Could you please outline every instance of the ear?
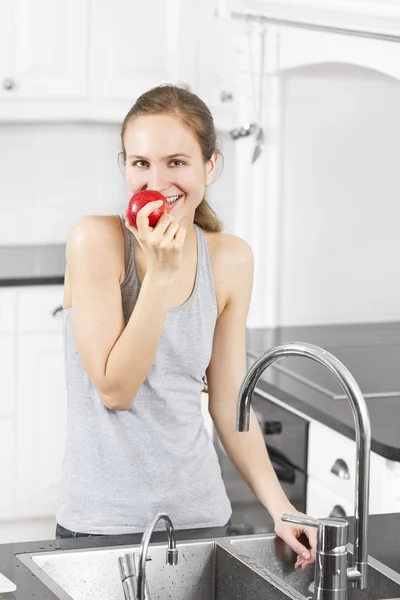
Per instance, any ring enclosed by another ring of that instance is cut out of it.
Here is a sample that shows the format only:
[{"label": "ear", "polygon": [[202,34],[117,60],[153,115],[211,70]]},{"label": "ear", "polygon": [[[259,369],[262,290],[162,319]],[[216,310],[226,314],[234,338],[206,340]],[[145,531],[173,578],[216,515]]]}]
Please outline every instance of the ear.
[{"label": "ear", "polygon": [[207,161],[206,166],[206,186],[212,183],[214,179],[216,171],[216,166],[218,157],[218,153],[214,152],[209,161]]}]

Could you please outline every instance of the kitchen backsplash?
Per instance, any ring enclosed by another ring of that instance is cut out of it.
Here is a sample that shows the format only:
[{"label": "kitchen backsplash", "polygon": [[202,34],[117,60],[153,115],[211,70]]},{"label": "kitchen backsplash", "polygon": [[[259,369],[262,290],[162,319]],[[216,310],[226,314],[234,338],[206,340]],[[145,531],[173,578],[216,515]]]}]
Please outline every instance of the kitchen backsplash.
[{"label": "kitchen backsplash", "polygon": [[[120,130],[118,125],[73,123],[58,124],[36,123],[6,124],[0,123],[0,132],[0,245],[64,243],[72,223],[80,216],[86,214],[114,214],[125,209],[128,199],[123,172],[118,162],[118,154],[120,150]],[[232,144],[227,137],[222,135],[220,142],[223,152],[225,165],[218,179],[208,190],[208,197],[224,223],[227,231],[231,230],[233,225],[232,206],[234,202],[233,182],[228,173],[232,168],[233,153]]]}]

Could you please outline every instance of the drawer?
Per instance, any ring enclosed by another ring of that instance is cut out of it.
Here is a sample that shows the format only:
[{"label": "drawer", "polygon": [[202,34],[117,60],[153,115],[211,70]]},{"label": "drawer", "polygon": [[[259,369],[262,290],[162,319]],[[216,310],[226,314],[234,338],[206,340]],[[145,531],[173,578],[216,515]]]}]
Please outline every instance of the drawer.
[{"label": "drawer", "polygon": [[325,426],[319,423],[311,422],[309,429],[308,460],[308,475],[336,490],[339,495],[349,499],[354,498],[355,480],[355,472],[356,446],[355,442]]},{"label": "drawer", "polygon": [[15,288],[0,288],[0,333],[7,333],[15,331],[16,309],[16,293]]},{"label": "drawer", "polygon": [[321,518],[330,516],[343,517],[354,515],[354,508],[353,503],[339,494],[334,492],[328,487],[309,476],[307,484],[307,503],[306,510],[307,514],[315,518]]},{"label": "drawer", "polygon": [[37,286],[22,288],[17,292],[17,329],[19,333],[50,332],[56,332],[61,330],[61,311],[55,312],[62,306],[63,298],[63,285],[50,285],[46,286]]},{"label": "drawer", "polygon": [[381,502],[380,513],[391,513],[400,512],[400,463],[386,459],[380,456],[379,456],[381,483],[380,489],[381,493]]},{"label": "drawer", "polygon": [[[356,442],[317,422],[311,422],[309,429],[308,476],[320,482],[345,499],[354,502],[355,486]],[[369,513],[379,513],[381,509],[381,500],[382,488],[381,457],[371,452],[370,459],[370,482]]]}]

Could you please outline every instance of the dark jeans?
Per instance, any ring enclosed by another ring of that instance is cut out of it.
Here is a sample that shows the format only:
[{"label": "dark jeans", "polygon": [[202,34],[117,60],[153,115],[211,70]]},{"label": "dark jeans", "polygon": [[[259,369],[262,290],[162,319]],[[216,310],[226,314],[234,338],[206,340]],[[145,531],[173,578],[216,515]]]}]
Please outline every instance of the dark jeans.
[{"label": "dark jeans", "polygon": [[[97,537],[102,537],[104,534],[90,534],[84,533],[74,532],[61,526],[61,525],[57,524],[56,529],[56,539],[79,538],[84,537],[88,538]],[[231,526],[231,519],[229,519],[225,526]]]}]

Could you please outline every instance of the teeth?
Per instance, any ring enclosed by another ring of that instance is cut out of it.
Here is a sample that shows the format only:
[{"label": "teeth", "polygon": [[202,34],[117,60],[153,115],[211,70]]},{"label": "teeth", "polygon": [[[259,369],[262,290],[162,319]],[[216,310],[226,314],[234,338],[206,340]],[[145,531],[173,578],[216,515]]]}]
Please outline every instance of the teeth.
[{"label": "teeth", "polygon": [[182,195],[177,195],[175,196],[169,197],[167,198],[168,202],[169,203],[171,204],[178,200],[181,196]]}]

